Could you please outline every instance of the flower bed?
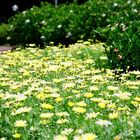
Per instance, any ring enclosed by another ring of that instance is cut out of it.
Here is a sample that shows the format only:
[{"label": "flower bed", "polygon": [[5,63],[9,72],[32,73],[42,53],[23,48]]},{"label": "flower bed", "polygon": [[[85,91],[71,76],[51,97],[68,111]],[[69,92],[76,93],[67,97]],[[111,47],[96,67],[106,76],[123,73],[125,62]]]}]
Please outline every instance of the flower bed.
[{"label": "flower bed", "polygon": [[[140,135],[139,136],[140,126],[139,124],[140,120],[139,116],[140,114],[140,97],[139,93],[140,87],[140,83],[139,79],[140,75],[140,71],[135,71],[124,74],[117,75],[111,70],[103,67],[106,63],[107,59],[103,53],[104,51],[101,45],[95,45],[88,42],[84,42],[82,43],[77,43],[69,48],[65,48],[59,49],[59,47],[51,46],[53,47],[48,46],[43,50],[36,48],[28,48],[24,50],[18,49],[13,52],[7,52],[0,56],[0,107],[0,134],[1,138],[12,139],[34,140],[36,139],[41,140],[45,139],[52,140],[75,140],[82,139],[86,140],[93,139],[91,140],[97,139],[101,140],[104,139],[108,140],[115,139],[139,139]],[[100,69],[96,67],[100,65]]]}]

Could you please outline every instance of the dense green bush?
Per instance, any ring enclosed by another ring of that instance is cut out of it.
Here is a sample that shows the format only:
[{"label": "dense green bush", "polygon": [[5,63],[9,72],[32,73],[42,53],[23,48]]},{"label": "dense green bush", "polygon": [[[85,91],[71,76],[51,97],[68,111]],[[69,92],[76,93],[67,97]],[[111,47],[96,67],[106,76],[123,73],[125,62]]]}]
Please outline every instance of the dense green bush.
[{"label": "dense green bush", "polygon": [[[76,2],[79,4],[81,4],[89,0],[58,0],[58,4],[66,3],[67,4],[71,3]],[[50,0],[47,1],[50,2],[54,4],[54,1]],[[43,0],[45,1],[47,0]]]},{"label": "dense green bush", "polygon": [[140,69],[140,39],[140,21],[132,21],[128,23],[127,22],[127,27],[125,26],[126,24],[119,24],[113,29],[109,31],[109,36],[107,40],[106,50],[109,60],[110,64],[112,68],[123,68],[125,71],[128,67],[130,69],[128,70]]},{"label": "dense green bush", "polygon": [[0,27],[0,45],[5,44],[8,40],[9,39],[11,38],[9,36],[8,38],[8,33],[10,26],[11,25],[5,24],[1,24]]},{"label": "dense green bush", "polygon": [[55,7],[50,4],[44,4],[40,7],[34,7],[31,9],[16,15],[8,21],[12,25],[12,29],[10,30],[11,42],[11,43],[15,44],[20,43],[24,44],[34,43],[44,45],[42,44],[47,44],[51,41],[55,42],[55,44],[61,43],[66,44],[72,43],[75,42],[80,39],[86,40],[90,38],[91,36],[91,32],[94,28],[95,31],[98,27],[104,27],[108,24],[106,20],[109,15],[109,13],[107,10],[108,7],[105,6],[106,1],[102,2],[102,0],[94,1],[96,0],[92,0],[80,5],[76,4],[78,3],[73,3],[68,5],[64,4],[57,7]]},{"label": "dense green bush", "polygon": [[75,3],[67,5],[64,4],[57,7],[51,6],[53,5],[47,3],[47,4],[42,5],[41,9],[40,7],[34,7],[31,9],[16,15],[9,20],[9,22],[12,26],[11,31],[10,29],[11,43],[15,44],[20,43],[24,44],[34,43],[44,45],[42,44],[47,44],[51,41],[55,41],[55,44],[62,43],[67,44],[75,42],[80,39],[86,40],[90,37],[90,33],[93,23],[94,16],[89,13],[92,12],[88,9],[88,5],[84,4],[83,5],[79,5]]},{"label": "dense green bush", "polygon": [[74,42],[75,42],[80,39],[86,40],[88,39],[90,35],[90,31],[92,26],[92,21],[88,21],[91,20],[92,20],[92,16],[90,16],[90,11],[89,11],[86,9],[88,8],[83,5],[71,4],[69,5],[61,5],[54,15],[53,16],[53,17],[48,20],[47,18],[45,21],[46,25],[42,26],[39,31],[41,32],[41,33],[45,38],[46,39],[45,42],[48,43],[51,41],[53,41],[57,44],[58,43],[68,44]]},{"label": "dense green bush", "polygon": [[106,40],[106,52],[109,59],[109,63],[112,69],[113,68],[121,68],[125,70],[125,72],[128,68],[129,70],[140,69],[140,45],[139,47],[140,41],[140,11],[140,2],[136,1],[138,0],[130,1],[120,1],[118,0],[116,4],[115,2],[116,8],[113,10],[111,10],[110,15],[107,19],[108,23],[108,25],[102,28],[100,27],[98,27],[95,32],[94,30],[94,35],[99,38]]},{"label": "dense green bush", "polygon": [[91,32],[93,28],[95,29],[99,26],[104,26],[107,24],[103,21],[106,19],[106,16],[102,16],[101,11],[104,4],[100,1],[90,1],[80,5],[79,5],[75,3],[67,5],[64,4],[57,7],[55,7],[52,5],[47,3],[42,5],[41,7],[34,7],[29,10],[28,10],[16,15],[9,20],[9,24],[11,24],[12,25],[10,29],[9,35],[11,38],[10,43],[13,44],[23,44],[23,45],[31,43],[39,44],[44,45],[42,44],[47,44],[51,41],[53,41],[57,44],[60,43],[67,44],[75,42],[80,39],[86,40],[90,38]]},{"label": "dense green bush", "polygon": [[41,33],[39,31],[40,28],[45,24],[44,19],[50,19],[54,13],[55,11],[54,6],[50,5],[52,4],[47,4],[46,6],[42,6],[42,8],[36,7],[34,7],[29,10],[28,10],[16,15],[9,20],[9,22],[12,26],[12,28],[10,30],[11,42],[9,43],[16,44],[23,44],[23,45],[31,43],[42,44],[43,42],[42,38],[41,37]]}]

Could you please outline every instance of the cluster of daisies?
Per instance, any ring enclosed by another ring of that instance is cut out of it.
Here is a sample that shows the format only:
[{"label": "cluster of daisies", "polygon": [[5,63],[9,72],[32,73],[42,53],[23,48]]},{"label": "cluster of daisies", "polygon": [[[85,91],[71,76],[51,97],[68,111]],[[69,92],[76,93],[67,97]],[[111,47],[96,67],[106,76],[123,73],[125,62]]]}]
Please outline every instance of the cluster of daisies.
[{"label": "cluster of daisies", "polygon": [[97,68],[96,59],[101,60],[97,62],[104,64],[107,59],[104,54],[101,56],[99,52],[102,47],[86,42],[82,43],[77,43],[68,48],[61,48],[53,46],[51,47],[47,46],[46,49],[31,48],[23,49],[25,50],[19,49],[13,52],[8,51],[0,55],[0,106],[1,104],[0,113],[0,136],[1,140],[11,139],[32,140],[36,139],[41,140],[47,139],[48,140],[100,140],[104,139],[108,140],[115,139],[113,140],[128,139],[136,139],[139,137],[140,107],[140,97],[139,93],[140,87],[140,71],[134,71],[122,74],[121,69],[118,75],[113,70],[102,68]]}]

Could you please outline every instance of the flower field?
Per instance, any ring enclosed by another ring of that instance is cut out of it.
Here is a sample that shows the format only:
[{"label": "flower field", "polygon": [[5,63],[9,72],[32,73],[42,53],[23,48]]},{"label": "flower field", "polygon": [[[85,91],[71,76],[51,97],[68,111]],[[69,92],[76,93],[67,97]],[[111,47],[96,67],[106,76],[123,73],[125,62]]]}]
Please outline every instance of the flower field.
[{"label": "flower field", "polygon": [[67,48],[52,47],[48,46],[44,49],[33,48],[19,49],[13,52],[6,52],[0,55],[0,132],[0,140],[12,140],[16,139],[27,140],[136,140],[140,139],[140,71],[133,71],[126,73],[120,73],[118,74],[106,67],[107,61],[102,44],[96,45],[86,42],[81,43],[79,42]]}]

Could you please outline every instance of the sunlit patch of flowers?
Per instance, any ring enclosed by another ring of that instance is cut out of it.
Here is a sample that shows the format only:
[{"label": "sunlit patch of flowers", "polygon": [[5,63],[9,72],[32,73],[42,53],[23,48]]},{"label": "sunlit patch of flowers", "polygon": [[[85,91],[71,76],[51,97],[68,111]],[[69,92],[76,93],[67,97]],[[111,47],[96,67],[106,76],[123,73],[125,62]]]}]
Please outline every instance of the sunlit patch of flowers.
[{"label": "sunlit patch of flowers", "polygon": [[74,139],[75,140],[95,140],[97,137],[97,135],[90,133],[86,133],[84,134],[75,136]]},{"label": "sunlit patch of flowers", "polygon": [[15,127],[26,127],[27,125],[27,124],[26,120],[16,120],[16,122],[14,124]]},{"label": "sunlit patch of flowers", "polygon": [[77,140],[116,139],[136,139],[139,137],[140,105],[140,97],[139,93],[140,87],[140,83],[139,79],[140,73],[139,71],[135,71],[118,75],[114,71],[107,68],[97,68],[97,64],[107,61],[106,57],[103,53],[103,47],[96,45],[85,42],[87,43],[76,43],[68,48],[48,47],[46,49],[30,48],[24,49],[26,50],[18,49],[13,52],[6,52],[0,55],[0,135],[0,139],[34,139],[63,140]]}]

